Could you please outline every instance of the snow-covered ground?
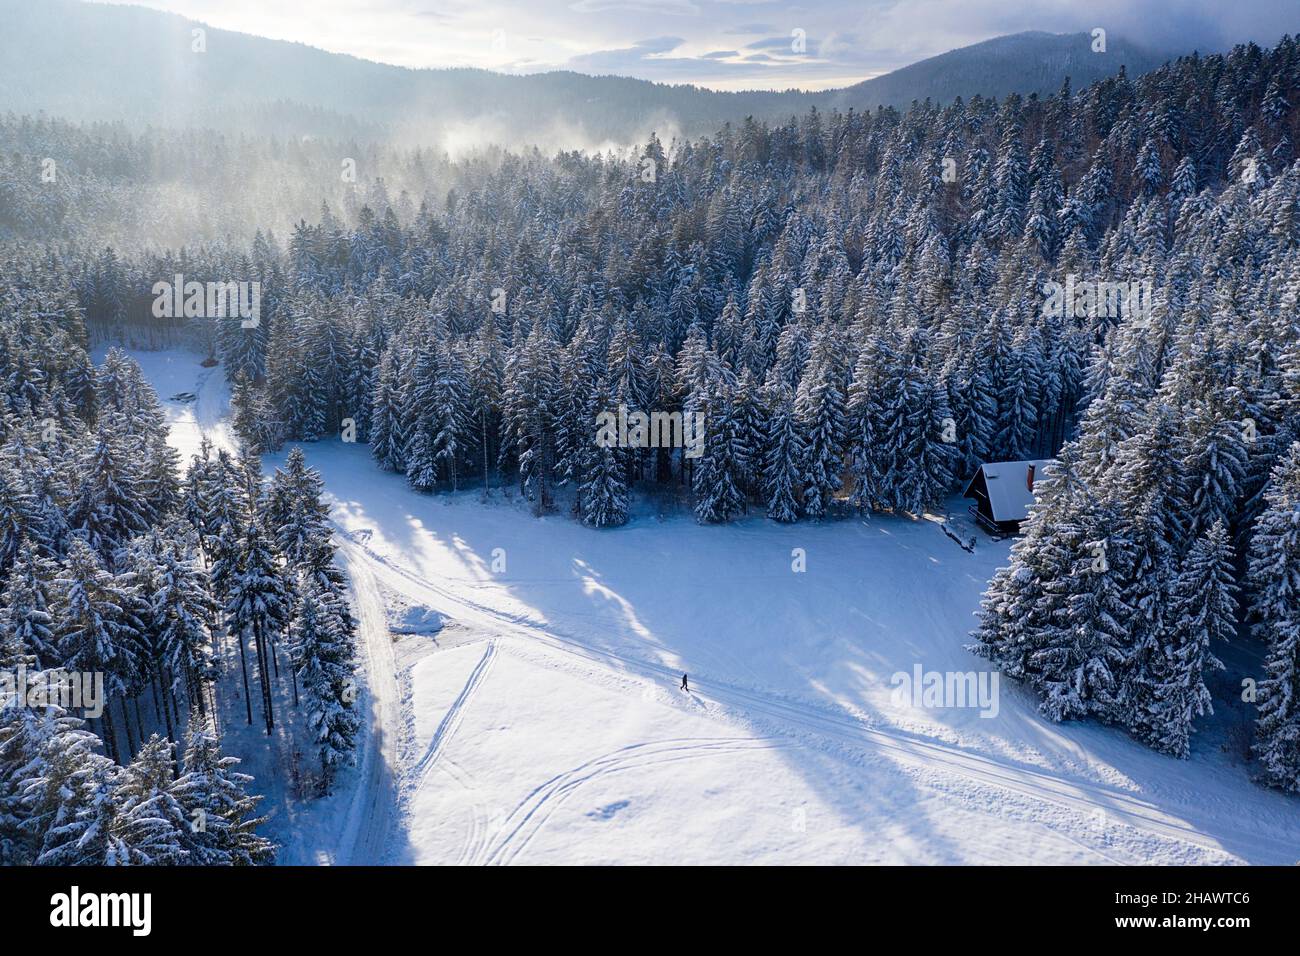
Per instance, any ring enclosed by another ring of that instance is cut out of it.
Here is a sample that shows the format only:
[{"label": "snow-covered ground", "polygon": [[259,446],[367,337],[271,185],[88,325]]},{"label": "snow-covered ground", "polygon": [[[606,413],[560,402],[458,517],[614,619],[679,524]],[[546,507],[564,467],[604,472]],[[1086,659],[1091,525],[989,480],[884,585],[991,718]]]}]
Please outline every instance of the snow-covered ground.
[{"label": "snow-covered ground", "polygon": [[[780,526],[756,516],[726,527],[700,527],[688,516],[637,515],[626,528],[594,532],[561,515],[534,519],[517,496],[480,501],[480,490],[424,497],[373,466],[366,447],[333,441],[304,445],[309,464],[324,476],[362,623],[372,729],[359,767],[325,806],[299,806],[284,858],[299,861],[454,863],[1293,863],[1300,859],[1300,803],[1251,783],[1238,731],[1245,710],[1226,706],[1196,739],[1190,762],[1158,756],[1110,727],[1044,721],[1029,693],[1003,682],[994,707],[920,708],[894,691],[898,672],[987,672],[987,665],[963,649],[980,594],[1010,545],[981,539],[969,554],[932,522],[878,518]],[[224,435],[225,386],[186,352],[134,353],[169,409],[179,447],[196,445],[199,430]],[[1238,648],[1228,656],[1230,668],[1248,669],[1253,661]],[[1232,671],[1216,685],[1216,696],[1232,696]],[[194,402],[166,401],[184,390],[196,393]],[[690,673],[691,692],[678,689],[682,673]]]},{"label": "snow-covered ground", "polygon": [[[140,365],[146,379],[153,386],[163,407],[170,433],[170,444],[180,452],[183,465],[198,451],[202,439],[205,435],[212,440],[214,447],[234,451],[237,443],[227,417],[231,389],[220,366],[202,367],[202,356],[181,348],[158,351],[125,349]],[[102,363],[110,346],[102,344],[91,352],[94,362]]]}]

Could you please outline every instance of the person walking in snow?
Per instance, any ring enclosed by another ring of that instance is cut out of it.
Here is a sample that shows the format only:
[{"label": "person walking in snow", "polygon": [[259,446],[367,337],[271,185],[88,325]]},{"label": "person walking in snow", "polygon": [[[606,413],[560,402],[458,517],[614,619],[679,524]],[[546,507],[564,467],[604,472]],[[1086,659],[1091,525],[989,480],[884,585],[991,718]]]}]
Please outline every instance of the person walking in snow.
[{"label": "person walking in snow", "polygon": [[681,690],[689,693],[688,678],[685,672],[682,677]]}]

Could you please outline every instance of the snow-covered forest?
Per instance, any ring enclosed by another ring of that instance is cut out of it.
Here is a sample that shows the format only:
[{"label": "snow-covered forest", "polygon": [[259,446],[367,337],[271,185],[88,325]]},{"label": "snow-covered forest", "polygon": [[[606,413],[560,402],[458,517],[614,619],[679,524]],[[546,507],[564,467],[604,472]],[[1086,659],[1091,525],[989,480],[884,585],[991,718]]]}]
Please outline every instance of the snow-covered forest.
[{"label": "snow-covered forest", "polygon": [[[1154,750],[1186,758],[1215,699],[1207,684],[1227,644],[1257,643],[1266,671],[1234,693],[1257,708],[1253,744],[1260,784],[1300,793],[1300,159],[1300,39],[1181,59],[1136,79],[1119,75],[1058,94],[844,113],[810,111],[779,125],[740,120],[710,137],[597,153],[490,150],[463,158],[348,143],[244,140],[204,132],[161,143],[124,128],[7,116],[0,126],[0,667],[107,673],[103,716],[36,719],[23,707],[0,710],[0,863],[257,863],[271,860],[249,779],[223,751],[218,724],[239,719],[308,753],[313,788],[324,794],[357,744],[356,628],[318,476],[297,445],[331,439],[367,445],[374,464],[428,495],[523,496],[532,509],[617,535],[641,496],[713,526],[757,515],[778,523],[826,524],[865,514],[942,515],[981,463],[1053,458],[1009,561],[989,582],[969,647],[1035,693],[1047,718],[1114,723]],[[169,448],[156,397],[129,356],[111,347],[98,365],[89,352],[104,342],[157,346],[196,343],[228,379],[240,456],[207,444],[188,462]],[[157,283],[259,283],[258,320],[159,317]],[[703,422],[698,456],[639,440],[593,442],[598,416],[617,410]],[[1055,286],[1090,290],[1086,301],[1050,308]],[[265,481],[258,456],[284,449],[285,465]],[[1106,288],[1148,288],[1118,310]],[[178,165],[193,171],[182,190],[158,171]]]},{"label": "snow-covered forest", "polygon": [[[135,362],[114,348],[99,367],[88,358],[80,309],[64,288],[21,283],[6,290],[3,343],[6,407],[0,469],[0,666],[6,674],[24,674],[29,687],[66,685],[71,674],[104,674],[103,695],[87,720],[57,703],[39,711],[10,693],[0,714],[0,864],[254,864],[272,859],[275,847],[255,832],[260,821],[238,759],[223,753],[219,717],[242,716],[271,736],[288,720],[297,745],[312,756],[313,787],[327,791],[336,768],[350,759],[358,727],[353,673],[354,627],[320,498],[319,479],[297,454],[266,484],[257,461],[204,447],[184,468],[171,447],[156,397]],[[287,684],[292,718],[282,711]]]}]

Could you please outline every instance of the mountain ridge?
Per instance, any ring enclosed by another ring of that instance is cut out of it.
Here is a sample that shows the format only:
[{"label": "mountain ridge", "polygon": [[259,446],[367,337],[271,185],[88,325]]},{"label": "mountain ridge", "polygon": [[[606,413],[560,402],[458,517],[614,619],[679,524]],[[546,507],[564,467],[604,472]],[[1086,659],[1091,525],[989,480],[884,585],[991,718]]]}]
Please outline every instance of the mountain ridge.
[{"label": "mountain ridge", "polygon": [[[237,132],[406,140],[417,143],[525,141],[541,145],[598,147],[643,140],[653,129],[665,137],[706,135],[747,117],[778,123],[809,109],[873,109],[880,105],[904,108],[913,100],[952,101],[956,96],[1046,93],[1058,89],[1067,74],[1077,88],[1127,67],[1130,77],[1157,67],[1168,58],[1112,36],[1107,54],[1091,54],[1088,34],[1018,33],[958,48],[841,89],[811,92],[790,89],[723,92],[688,84],[668,84],[618,75],[592,75],[566,70],[514,75],[467,67],[409,68],[323,50],[298,41],[275,40],[217,28],[183,16],[142,7],[88,4],[77,0],[46,0],[39,5],[0,0],[0,12],[9,29],[0,38],[0,109],[21,113],[40,112],[74,120],[120,120],[139,126],[170,128],[206,126]],[[191,29],[204,28],[205,53],[191,52]]]}]

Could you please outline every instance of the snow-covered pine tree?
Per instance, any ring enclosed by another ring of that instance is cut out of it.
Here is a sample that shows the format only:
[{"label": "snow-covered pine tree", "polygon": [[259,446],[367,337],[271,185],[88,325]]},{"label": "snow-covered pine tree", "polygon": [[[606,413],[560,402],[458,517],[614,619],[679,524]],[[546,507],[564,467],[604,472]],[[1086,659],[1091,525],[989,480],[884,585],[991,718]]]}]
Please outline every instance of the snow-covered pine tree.
[{"label": "snow-covered pine tree", "polygon": [[768,517],[783,523],[796,521],[799,515],[799,483],[803,470],[803,447],[796,420],[793,394],[788,387],[778,384],[769,389],[769,411],[765,446],[766,452],[762,462],[762,488]]},{"label": "snow-covered pine tree", "polygon": [[32,656],[38,668],[54,667],[60,662],[50,611],[51,591],[54,569],[51,562],[38,556],[25,537],[19,544],[16,561],[0,592],[0,643]]},{"label": "snow-covered pine tree", "polygon": [[334,616],[330,614],[315,583],[309,580],[299,591],[290,628],[291,641],[298,679],[302,688],[305,714],[321,763],[324,788],[327,792],[340,765],[354,760],[356,737],[362,722],[353,707],[356,697],[352,643],[339,631]]},{"label": "snow-covered pine tree", "polygon": [[275,851],[275,844],[255,832],[267,818],[255,816],[257,804],[263,799],[246,791],[253,778],[236,770],[240,759],[222,754],[219,738],[214,733],[201,729],[190,729],[182,762],[182,772],[171,787],[171,793],[182,808],[190,826],[186,845],[192,863],[200,865],[257,865],[272,862]]},{"label": "snow-covered pine tree", "polygon": [[249,694],[245,646],[248,639],[253,641],[257,653],[258,671],[266,733],[271,735],[274,725],[272,686],[272,671],[278,674],[276,639],[286,626],[290,612],[288,587],[271,545],[258,521],[253,520],[238,545],[239,562],[225,607],[227,628],[239,645],[248,723],[252,723],[251,698]]},{"label": "snow-covered pine tree", "polygon": [[138,754],[120,773],[111,797],[116,806],[113,835],[127,856],[119,862],[134,865],[177,866],[191,862],[187,845],[191,822],[174,793],[174,744],[154,734],[141,748]]},{"label": "snow-covered pine tree", "polygon": [[825,517],[835,494],[842,487],[841,476],[844,464],[845,404],[844,377],[837,354],[838,343],[830,334],[822,334],[815,344],[799,384],[795,403],[796,415],[804,442],[803,471],[803,503],[805,513],[815,520]]},{"label": "snow-covered pine tree", "polygon": [[1213,645],[1231,640],[1236,634],[1237,618],[1232,546],[1223,521],[1218,521],[1195,542],[1183,561],[1172,591],[1166,643],[1153,662],[1151,681],[1156,691],[1146,720],[1152,747],[1183,758],[1188,757],[1194,718],[1213,713],[1210,694],[1203,681],[1207,672],[1224,667],[1213,652]]},{"label": "snow-covered pine tree", "polygon": [[581,521],[589,526],[600,528],[622,525],[628,520],[628,503],[626,451],[608,442],[598,440],[596,429],[597,416],[607,412],[618,413],[612,409],[610,388],[603,381],[596,384],[590,408],[591,433],[583,459],[583,470],[579,492],[581,507]]},{"label": "snow-covered pine tree", "polygon": [[1247,581],[1250,589],[1254,633],[1266,646],[1265,676],[1258,686],[1257,752],[1267,780],[1277,787],[1300,793],[1300,442],[1295,442],[1274,470],[1264,497],[1267,505],[1257,520],[1251,540]]}]

